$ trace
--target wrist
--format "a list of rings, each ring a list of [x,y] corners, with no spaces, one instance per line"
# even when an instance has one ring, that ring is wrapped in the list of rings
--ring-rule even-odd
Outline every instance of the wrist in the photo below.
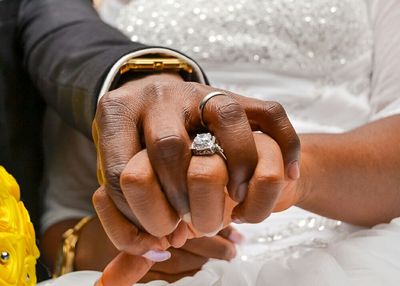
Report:
[[[307,144],[307,140],[304,140],[304,136],[300,136],[302,142],[301,153],[301,160],[300,171],[301,175],[296,184],[296,194],[295,205],[302,208],[309,204],[310,199],[313,187],[312,186],[312,179],[313,177],[312,172],[313,160],[314,156],[312,154],[312,147]]]
[[[82,229],[91,221],[93,217],[88,216],[83,218],[76,224],[71,228],[65,231],[62,235],[62,241],[54,264],[53,277],[57,277],[73,271],[74,271],[75,262],[77,245],[78,241],[79,241],[81,229]]]
[[[102,271],[109,262],[118,254],[118,250],[116,249],[108,238],[104,231],[98,218],[96,217],[88,223],[81,231],[79,240],[76,246],[76,254],[74,264],[74,270],[78,271],[81,270],[91,270]]]

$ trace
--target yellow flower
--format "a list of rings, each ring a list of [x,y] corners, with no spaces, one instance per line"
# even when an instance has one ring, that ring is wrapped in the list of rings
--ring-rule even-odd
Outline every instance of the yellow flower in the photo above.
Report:
[[[35,232],[28,213],[24,205],[20,200],[20,190],[18,185],[14,178],[0,165],[0,285],[9,286],[31,286],[36,285],[36,275],[35,270],[36,260],[39,256],[39,252],[35,240]]]

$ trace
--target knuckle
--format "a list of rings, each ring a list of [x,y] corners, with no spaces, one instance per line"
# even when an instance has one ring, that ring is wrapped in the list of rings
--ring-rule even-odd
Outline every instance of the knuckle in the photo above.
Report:
[[[231,100],[230,101],[224,104],[216,106],[216,114],[219,120],[222,121],[228,121],[236,120],[244,115],[244,110],[240,104],[235,101]]]
[[[138,112],[135,111],[140,109],[140,105],[138,100],[134,100],[131,93],[127,94],[123,92],[112,91],[105,94],[100,100],[97,107],[96,112],[95,119],[101,126],[103,125],[107,126],[109,125],[113,126],[117,124],[122,120],[131,122],[135,124],[138,121],[137,116]]]
[[[119,185],[120,180],[120,177],[123,170],[123,166],[121,165],[112,165],[114,166],[109,166],[105,168],[104,175],[106,182],[105,182],[107,187],[111,190],[119,190],[120,188],[120,183]]]
[[[115,110],[120,110],[120,108],[126,107],[126,103],[124,104],[122,99],[121,96],[114,92],[108,92],[99,101],[96,112],[104,116],[115,112]]]
[[[284,179],[283,174],[276,172],[278,173],[272,173],[267,175],[257,176],[255,179],[255,183],[258,187],[259,186],[266,188],[269,186],[273,185],[275,186],[279,186],[284,183]]]
[[[146,84],[143,88],[142,93],[147,95],[151,100],[163,99],[170,96],[171,83],[159,80],[155,80]]]
[[[196,170],[189,170],[187,175],[189,184],[209,183],[211,182],[215,183],[218,179],[218,176],[214,173],[209,171],[207,167],[208,166],[201,166],[200,168],[196,168]]]
[[[122,189],[123,189],[131,187],[137,187],[138,189],[142,189],[142,187],[147,185],[151,180],[152,176],[149,172],[141,171],[137,171],[133,172],[123,172],[121,175],[120,181]]]
[[[287,118],[286,112],[284,108],[280,103],[274,101],[270,101],[265,103],[264,108],[265,113],[269,114],[272,118],[273,120],[277,120],[281,121],[283,118]]]
[[[156,150],[158,156],[162,159],[174,159],[174,161],[179,158],[181,158],[183,153],[189,153],[185,150],[189,150],[188,145],[182,137],[178,135],[174,134],[169,134],[171,135],[166,135],[155,139],[152,145],[152,149]]]

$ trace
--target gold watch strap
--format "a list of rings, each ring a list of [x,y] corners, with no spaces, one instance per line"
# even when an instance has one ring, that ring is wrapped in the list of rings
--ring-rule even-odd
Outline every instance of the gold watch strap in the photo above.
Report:
[[[121,66],[120,70],[120,74],[123,74],[129,71],[147,72],[152,71],[183,71],[190,74],[193,73],[193,69],[186,61],[176,58],[148,57],[150,58],[134,58],[129,60]]]
[[[79,235],[82,228],[89,222],[93,219],[93,216],[88,216],[81,219],[74,227],[69,229],[63,233],[62,238],[62,244],[57,257],[54,268],[53,275],[53,279],[67,273],[74,271],[74,265],[76,246],[79,239]]]

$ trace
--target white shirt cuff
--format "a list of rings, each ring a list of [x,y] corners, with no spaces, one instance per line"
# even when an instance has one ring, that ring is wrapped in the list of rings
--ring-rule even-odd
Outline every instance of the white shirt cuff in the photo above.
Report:
[[[193,69],[193,71],[199,83],[205,84],[205,78],[199,66],[192,60],[188,58],[181,54],[171,50],[162,48],[148,48],[142,50],[130,53],[126,55],[121,58],[113,65],[108,74],[103,84],[99,94],[97,102],[99,102],[102,96],[107,92],[108,92],[113,82],[121,67],[127,60],[150,54],[163,54],[175,57],[186,61]]]

